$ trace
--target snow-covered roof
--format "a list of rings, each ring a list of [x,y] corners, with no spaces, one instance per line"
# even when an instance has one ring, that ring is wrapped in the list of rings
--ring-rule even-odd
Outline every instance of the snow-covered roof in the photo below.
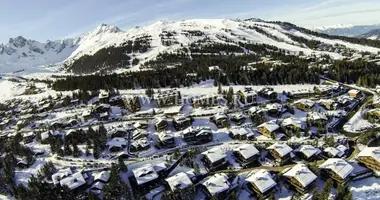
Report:
[[[157,117],[153,119],[153,123],[155,124],[159,124],[166,121],[163,117]]]
[[[351,91],[350,89],[348,93],[351,94],[353,94],[358,95],[356,94],[360,93],[360,91],[355,89],[351,89]]]
[[[292,151],[292,148],[287,145],[286,143],[276,143],[266,148],[269,150],[272,149],[274,150],[282,157],[288,154]]]
[[[54,184],[58,184],[61,179],[68,176],[72,174],[72,172],[70,168],[65,168],[67,169],[60,169],[57,173],[53,174],[51,178],[52,178]]]
[[[192,182],[186,173],[182,172],[179,173],[175,175],[165,179],[166,181],[169,185],[172,191],[173,191],[178,188],[181,189],[183,189],[193,184]]]
[[[309,99],[300,99],[296,101],[295,100],[294,104],[303,104],[308,106],[309,107],[313,107],[315,104],[315,102]]]
[[[138,185],[142,185],[143,184],[154,180],[158,178],[159,176],[156,171],[151,164],[147,164],[139,168],[133,169],[132,171],[134,175]]]
[[[305,129],[306,125],[306,120],[304,118],[300,119],[302,118],[288,117],[290,118],[286,118],[282,121],[281,125],[284,127],[286,127],[290,125],[294,125],[296,127],[303,129]]]
[[[158,133],[158,136],[159,140],[164,141],[169,140],[174,138],[174,136],[173,132],[172,132],[168,130],[169,131],[163,131]]]
[[[104,98],[108,98],[109,97],[109,93],[106,91],[100,91],[99,96],[98,95],[99,99]]]
[[[308,114],[308,118],[311,120],[328,120],[328,119],[325,114],[317,112],[309,112]]]
[[[230,189],[230,183],[228,180],[228,176],[224,173],[219,173],[214,175],[209,178],[204,182],[201,184],[205,186],[212,196],[223,192]]]
[[[109,180],[110,176],[110,172],[108,171],[103,171],[99,173],[95,173],[93,174],[94,178],[94,181],[101,180],[99,181],[107,182]]]
[[[23,137],[29,137],[34,136],[34,132],[30,132],[23,134]]]
[[[89,116],[91,115],[91,111],[86,109],[86,110],[83,111],[82,116],[82,117]]]
[[[358,155],[358,157],[371,157],[377,161],[378,162],[380,162],[380,147],[365,147]]]
[[[78,172],[77,172],[68,177],[65,178],[60,181],[60,185],[63,186],[65,185],[71,190],[75,189],[85,184],[86,184],[86,182],[83,175],[81,171],[80,171]]]
[[[308,186],[311,183],[318,178],[317,177],[305,164],[297,164],[286,172],[285,174],[284,172],[284,176],[293,177],[304,187]]]
[[[116,137],[111,140],[107,142],[107,143],[109,147],[109,148],[114,147],[118,147],[122,148],[121,147],[126,145],[127,143],[127,142],[125,138],[118,137]]]
[[[109,115],[108,112],[103,112],[105,113],[100,113],[99,116],[100,118],[105,117],[107,117]]]
[[[354,169],[351,165],[344,160],[339,158],[331,158],[327,160],[323,163],[323,164],[319,166],[319,168],[324,169],[330,169],[343,179],[344,179],[350,175],[350,174]]]
[[[258,128],[264,127],[266,129],[270,132],[273,132],[280,128],[278,124],[277,124],[273,121],[268,121],[270,122],[266,122],[258,126]]]
[[[264,169],[260,169],[247,178],[246,181],[251,183],[255,185],[260,191],[262,193],[264,193],[272,188],[276,186],[276,182],[272,179],[272,177],[268,171]]]
[[[50,135],[48,131],[41,133],[41,139],[42,141],[48,139]]]
[[[204,155],[213,163],[226,158],[226,155],[223,150],[219,147],[215,147],[202,153]]]
[[[235,151],[239,152],[243,157],[244,159],[248,159],[255,155],[259,154],[259,152],[255,147],[253,144],[242,144],[244,145],[240,145]]]
[[[344,151],[345,153],[348,148],[347,147],[343,145],[340,145],[335,148],[342,152],[344,153]]]
[[[174,106],[167,108],[164,110],[164,114],[173,114],[180,113],[183,107],[183,105],[179,106]]]
[[[226,119],[228,118],[226,114],[224,113],[216,113],[214,116],[215,120],[219,120]]]
[[[141,138],[143,139],[134,140],[132,143],[133,146],[137,147],[139,146],[144,148],[145,147],[149,146],[150,144],[146,138]]]
[[[271,104],[267,104],[266,107],[267,110],[276,110],[281,111],[282,109],[282,105],[278,103],[273,103]]]
[[[324,152],[330,153],[333,157],[338,156],[340,157],[344,155],[344,152],[342,152],[338,149],[334,147],[328,147],[324,149]]]
[[[102,190],[104,186],[104,183],[102,182],[96,182],[91,186],[91,190]]]
[[[230,132],[235,136],[239,136],[237,135],[241,136],[246,135],[249,133],[247,129],[241,127],[239,128],[234,128],[230,129]]]
[[[302,145],[299,149],[299,151],[303,153],[307,158],[309,158],[314,155],[319,155],[317,154],[321,153],[321,150],[311,145]]]

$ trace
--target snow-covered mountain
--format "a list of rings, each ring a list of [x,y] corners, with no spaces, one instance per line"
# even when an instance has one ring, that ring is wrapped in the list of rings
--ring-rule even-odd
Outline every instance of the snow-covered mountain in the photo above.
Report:
[[[363,38],[365,38],[375,40],[380,40],[380,29],[376,29],[372,30],[364,34],[359,35],[358,37]]]
[[[33,40],[27,39],[21,36],[14,38],[10,38],[8,44],[0,44],[0,73],[7,73],[22,70],[26,70],[31,72],[42,71],[46,71],[46,65],[51,65],[68,62],[78,58],[85,54],[90,55],[102,48],[115,44],[120,44],[118,43],[128,36],[118,28],[114,26],[110,26],[105,24],[101,24],[93,30],[86,33],[76,38],[51,41],[49,40],[43,43]]]
[[[325,26],[313,28],[313,30],[323,33],[331,35],[337,35],[344,36],[355,37],[363,34],[374,29],[378,29],[380,28],[380,24],[370,25],[355,25],[349,24],[347,25],[343,24],[339,24],[337,25],[329,26]]]
[[[305,55],[312,54],[327,54],[334,58],[338,59],[343,58],[341,52],[333,49],[334,44],[338,44],[354,51],[365,51],[377,53],[380,49],[328,38],[322,38],[315,34],[306,33],[288,26],[254,19],[246,20],[214,19],[194,19],[190,20],[170,22],[159,21],[151,25],[143,27],[138,27],[123,31],[114,26],[102,24],[90,31],[76,38],[53,41],[48,41],[44,43],[26,39],[22,37],[10,39],[8,44],[0,45],[0,73],[11,72],[24,69],[28,72],[34,72],[40,70],[46,70],[46,66],[50,65],[58,66],[69,65],[80,58],[84,55],[93,55],[100,50],[112,46],[122,46],[129,42],[145,37],[149,38],[149,46],[143,51],[135,51],[127,55],[132,59],[130,64],[125,64],[124,69],[128,68],[137,69],[146,62],[155,59],[160,53],[177,51],[191,45],[205,43],[225,43],[236,45],[240,42],[245,43],[269,44],[285,50],[289,52],[298,52],[302,51]],[[323,44],[320,48],[312,48],[300,42],[299,38],[316,41]],[[131,66],[133,60],[140,61]]]

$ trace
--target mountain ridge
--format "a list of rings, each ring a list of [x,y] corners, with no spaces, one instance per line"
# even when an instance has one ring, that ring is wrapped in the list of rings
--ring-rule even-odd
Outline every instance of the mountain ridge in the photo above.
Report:
[[[368,43],[360,44],[351,39],[347,42],[337,38],[333,38],[297,27],[289,23],[275,22],[267,22],[263,20],[253,18],[246,20],[216,19],[194,19],[178,21],[158,21],[150,25],[142,27],[136,27],[125,31],[115,26],[102,24],[76,38],[51,41],[43,43],[21,37],[12,38],[8,44],[0,46],[0,72],[10,72],[22,69],[32,72],[46,70],[46,65],[50,65],[53,70],[62,69],[69,72],[82,70],[73,69],[91,63],[97,67],[85,73],[89,73],[109,69],[125,71],[130,70],[138,70],[151,60],[157,59],[158,55],[166,52],[179,53],[186,49],[203,48],[208,45],[226,44],[243,48],[240,44],[249,43],[271,45],[293,54],[301,52],[306,55],[328,55],[336,59],[342,59],[349,52],[356,52],[365,51],[376,53],[380,50],[379,45],[375,47],[364,46]],[[111,53],[110,57],[117,59],[121,56],[123,61],[119,63],[102,61]],[[213,53],[223,53],[222,50]]]

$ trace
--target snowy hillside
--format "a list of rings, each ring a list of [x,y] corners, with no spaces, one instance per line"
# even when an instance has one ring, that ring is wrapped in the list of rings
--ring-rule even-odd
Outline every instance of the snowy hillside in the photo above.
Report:
[[[337,35],[344,36],[355,37],[366,33],[369,31],[380,28],[380,26],[379,24],[371,25],[355,25],[349,24],[347,25],[339,24],[337,25],[329,26],[325,26],[313,28],[313,30],[323,33],[331,35]]]
[[[376,29],[372,30],[364,34],[360,35],[359,36],[359,37],[364,38],[375,40],[380,40],[380,29]]]
[[[353,51],[367,51],[373,53],[377,53],[380,49],[372,47],[355,44],[339,40],[319,37],[318,35],[311,35],[289,27],[285,27],[277,23],[272,23],[254,20],[206,19],[194,19],[185,21],[167,22],[160,21],[145,27],[139,27],[124,31],[116,27],[103,24],[77,38],[54,41],[50,41],[43,43],[19,37],[10,40],[8,44],[0,45],[0,73],[7,73],[22,70],[29,72],[44,71],[48,65],[57,67],[51,69],[57,69],[65,64],[70,67],[77,60],[83,57],[83,55],[93,55],[100,50],[112,46],[122,48],[118,49],[118,53],[123,50],[127,55],[122,62],[118,63],[117,68],[121,68],[120,72],[131,69],[140,69],[140,66],[148,61],[153,60],[161,53],[168,52],[177,52],[182,49],[191,45],[208,44],[216,43],[221,44],[229,44],[238,46],[238,42],[245,43],[266,44],[274,46],[292,53],[302,52],[306,55],[314,54],[319,55],[326,54],[335,59],[340,59],[344,57],[340,50],[334,49],[334,45],[337,44]],[[136,50],[134,49],[136,45],[142,46],[142,44],[131,43],[144,37],[147,43],[144,49],[140,48]],[[303,41],[315,41],[321,44],[316,48],[312,48],[306,44],[300,43]],[[99,63],[99,59],[92,59],[91,62],[100,65],[107,65],[104,63]],[[123,49],[128,43],[133,50],[129,52]]]

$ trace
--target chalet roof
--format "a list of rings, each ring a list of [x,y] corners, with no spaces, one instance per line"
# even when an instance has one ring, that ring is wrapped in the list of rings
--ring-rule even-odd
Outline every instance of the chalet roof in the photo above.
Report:
[[[210,177],[204,182],[201,184],[205,186],[212,196],[223,192],[230,189],[230,183],[228,180],[228,176],[224,173],[219,173]]]
[[[67,169],[60,169],[57,173],[53,174],[51,178],[52,178],[54,184],[58,184],[61,179],[68,176],[72,174],[72,172],[70,168],[65,168]]]
[[[98,95],[99,99],[105,98],[108,98],[109,97],[109,93],[105,91],[100,91],[99,96]]]
[[[233,114],[233,118],[240,119],[242,119],[246,117],[241,111],[240,113],[238,113],[234,115]]]
[[[239,152],[243,157],[244,159],[248,159],[258,154],[259,154],[259,152],[255,147],[253,144],[244,144],[240,146],[235,150],[235,151]]]
[[[63,186],[65,185],[71,190],[75,189],[85,184],[86,184],[86,182],[83,175],[81,171],[78,172],[73,174],[72,175],[65,178],[60,181],[60,185]]]
[[[335,173],[343,179],[344,179],[349,176],[354,169],[351,165],[344,160],[339,158],[331,158],[327,160],[324,163],[318,167],[320,168],[333,170],[332,171]]]
[[[161,131],[163,132],[159,132],[158,135],[159,140],[164,141],[169,140],[174,138],[174,136],[173,132],[169,131]]]
[[[302,118],[288,117],[290,118],[286,118],[282,121],[281,126],[286,127],[290,125],[292,125],[299,128],[304,129],[305,129],[307,124],[306,125],[306,120],[304,118],[300,119]]]
[[[83,111],[82,116],[82,117],[89,116],[91,115],[91,111],[86,109],[86,110]]]
[[[266,148],[269,150],[272,149],[274,150],[282,157],[288,154],[292,151],[292,148],[287,145],[286,143],[276,143]]]
[[[270,122],[266,122],[258,126],[258,128],[264,127],[265,128],[270,132],[273,132],[280,128],[279,125],[272,121],[268,121]]]
[[[107,142],[107,144],[109,147],[110,148],[115,147],[119,147],[121,148],[127,144],[127,142],[125,138],[120,137],[116,137],[111,140]]]
[[[252,113],[255,113],[261,110],[259,107],[254,106],[248,109],[248,111]]]
[[[347,151],[345,150],[349,149],[347,147],[343,145],[340,145],[335,148],[337,149],[343,153]]]
[[[192,182],[186,173],[182,172],[179,173],[175,175],[165,179],[172,191],[179,187],[179,189],[183,189],[193,184]]]
[[[338,149],[334,147],[328,147],[324,149],[324,152],[330,153],[333,157],[337,156],[340,157],[344,155],[344,152],[342,152]]]
[[[155,124],[159,124],[165,122],[166,120],[162,117],[157,117],[153,119],[153,123]]]
[[[255,185],[260,191],[262,193],[264,193],[272,188],[276,186],[276,182],[272,179],[272,177],[268,171],[264,169],[259,169],[261,170],[258,170],[246,179],[246,181],[251,183]]]
[[[277,103],[273,103],[271,104],[267,104],[266,107],[267,110],[276,110],[281,111],[283,106],[281,104]]]
[[[301,152],[308,158],[312,157],[313,155],[317,155],[322,152],[321,151],[321,150],[311,145],[302,145],[299,149],[300,153]]]
[[[300,99],[296,101],[295,100],[294,104],[302,104],[306,105],[310,107],[313,107],[315,104],[315,102],[309,99]]]
[[[180,113],[183,107],[183,105],[179,105],[181,106],[173,106],[168,108],[164,110],[164,114],[173,114]]]
[[[42,141],[48,139],[50,135],[48,131],[44,132],[42,132],[41,135],[41,139]]]
[[[35,135],[34,132],[30,132],[23,134],[23,136],[24,138],[34,136]]]
[[[363,149],[358,155],[358,157],[371,157],[377,161],[378,162],[380,162],[380,147],[367,147]]]
[[[352,89],[351,90],[350,89],[348,93],[357,95],[358,94],[360,93],[360,90]]]
[[[150,144],[146,138],[142,138],[142,139],[135,140],[132,142],[132,146],[136,147],[140,147],[139,146],[144,148],[145,147],[149,146]]]
[[[223,150],[219,147],[215,147],[202,153],[205,156],[213,163],[226,158],[226,155]]]
[[[110,176],[110,172],[108,171],[103,171],[99,173],[95,173],[93,174],[94,178],[94,181],[99,181],[97,180],[101,181],[106,182],[109,180]]]
[[[311,183],[318,178],[317,177],[305,164],[298,164],[293,167],[289,169],[285,174],[284,172],[284,176],[293,177],[304,187],[308,186]]]
[[[240,127],[238,128],[234,128],[230,129],[230,132],[235,136],[239,136],[237,135],[241,136],[246,135],[249,133],[247,129]]]
[[[310,120],[328,120],[325,114],[317,112],[309,112],[308,115],[307,115]]]
[[[100,181],[96,182],[91,186],[91,190],[102,190],[103,189],[105,184],[102,182],[98,182]]]
[[[224,113],[216,113],[214,116],[215,120],[229,119],[228,118],[228,116]]]
[[[154,180],[158,178],[159,176],[151,164],[147,164],[139,168],[133,169],[132,171],[136,179],[138,185],[142,185],[143,184]]]

